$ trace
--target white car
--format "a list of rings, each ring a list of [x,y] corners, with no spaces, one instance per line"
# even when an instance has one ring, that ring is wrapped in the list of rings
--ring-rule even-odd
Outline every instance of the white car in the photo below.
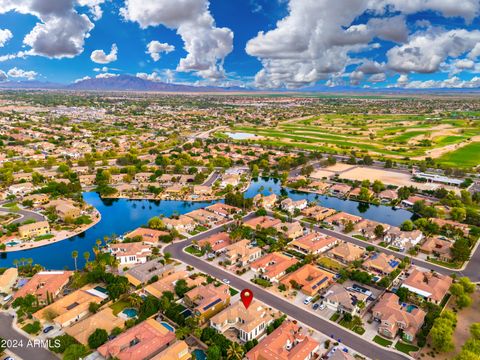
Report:
[[[304,301],[303,303],[306,305],[310,304],[313,299],[313,297],[307,297]]]
[[[326,305],[325,304],[321,304],[319,307],[319,309],[320,311],[325,309],[326,307]]]
[[[230,281],[227,279],[223,279],[223,281],[222,279],[223,283],[228,284],[230,284]]]

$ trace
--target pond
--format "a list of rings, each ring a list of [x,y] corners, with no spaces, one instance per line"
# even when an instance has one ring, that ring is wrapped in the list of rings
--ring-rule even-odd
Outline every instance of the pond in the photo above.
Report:
[[[82,253],[87,251],[91,252],[90,258],[93,258],[92,248],[96,245],[96,240],[115,234],[121,235],[147,223],[151,217],[162,215],[168,217],[175,213],[182,214],[210,205],[214,202],[157,201],[151,200],[102,199],[97,193],[87,192],[82,195],[86,202],[98,209],[102,216],[101,221],[97,224],[83,233],[69,239],[46,246],[17,252],[3,253],[0,259],[0,267],[8,267],[13,265],[13,259],[32,258],[34,263],[38,263],[49,269],[74,269],[74,262],[71,255],[73,250],[77,250],[79,255],[77,261],[79,267],[83,267],[85,261]],[[246,197],[252,197],[259,193],[267,195],[273,192],[279,195],[286,195],[296,200],[301,199],[318,202],[320,205],[391,225],[398,226],[403,222],[412,217],[412,213],[401,209],[394,209],[390,207],[381,205],[377,206],[327,196],[301,192],[283,188],[279,180],[271,178],[255,178],[246,192]]]

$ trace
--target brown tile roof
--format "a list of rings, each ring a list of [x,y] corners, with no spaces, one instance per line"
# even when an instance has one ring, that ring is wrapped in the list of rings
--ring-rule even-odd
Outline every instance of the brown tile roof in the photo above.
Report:
[[[256,217],[248,220],[244,222],[244,225],[253,228],[251,229],[256,229],[258,225],[261,228],[265,229],[266,228],[273,227],[281,223],[282,222],[278,219],[268,216],[259,216],[261,217]]]
[[[319,250],[330,247],[334,246],[339,240],[336,238],[329,236],[316,232],[312,232],[297,239],[289,243],[289,245],[298,248],[302,249],[305,253],[315,253]]]
[[[333,281],[334,275],[317,267],[310,264],[303,265],[304,266],[289,274],[288,274],[281,279],[281,283],[289,287],[291,286],[291,282],[294,281],[302,287],[301,291],[308,295],[312,295],[316,294],[320,290],[328,286]]]
[[[279,253],[270,253],[251,263],[250,267],[254,270],[261,272],[265,276],[269,278],[276,278],[280,274],[285,273],[286,269],[298,262],[295,258],[289,257],[283,254]]]
[[[14,298],[23,297],[28,294],[34,294],[40,300],[46,301],[47,297],[47,293],[54,295],[58,294],[59,292],[68,282],[73,273],[72,271],[42,271],[37,273],[22,287],[15,293]]]
[[[337,246],[330,250],[329,250],[328,254],[342,259],[346,262],[351,262],[360,259],[365,253],[365,249],[363,248],[347,242],[343,242]]]
[[[421,295],[431,294],[427,296],[437,302],[441,301],[447,293],[453,281],[451,277],[442,275],[437,273],[429,272],[424,272],[417,269],[414,269],[409,275],[402,285],[412,290],[412,288],[420,290]]]
[[[286,320],[276,329],[245,355],[248,360],[304,360],[308,358],[310,354],[318,350],[319,344],[317,341],[310,337],[305,335],[299,326],[292,321]],[[292,348],[289,350],[287,349],[287,345]]]

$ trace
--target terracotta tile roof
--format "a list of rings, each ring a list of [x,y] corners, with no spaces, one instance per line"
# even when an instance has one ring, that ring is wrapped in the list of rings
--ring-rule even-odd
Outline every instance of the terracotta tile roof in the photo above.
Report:
[[[68,282],[73,273],[72,271],[42,271],[37,273],[22,287],[15,293],[14,298],[23,297],[28,294],[34,294],[40,300],[46,301],[47,293],[54,295],[58,294],[60,291]]]
[[[316,232],[312,232],[297,239],[289,243],[291,247],[292,246],[300,249],[307,253],[317,253],[319,250],[328,248],[334,246],[339,240],[336,238],[329,236]]]
[[[251,229],[256,229],[258,225],[262,229],[273,227],[281,223],[282,222],[278,219],[268,216],[259,216],[261,217],[256,217],[248,220],[244,222],[244,225],[253,228]]]
[[[342,259],[346,262],[351,262],[360,259],[365,253],[365,249],[363,248],[347,242],[342,242],[341,244],[329,250],[328,254]]]
[[[217,287],[212,283],[205,286],[199,286],[187,292],[185,295],[188,298],[195,304],[195,310],[201,313],[208,311],[212,304],[220,302],[224,302],[231,297],[230,296],[229,288],[227,285],[223,284]]]
[[[141,360],[153,357],[168,347],[176,341],[174,332],[169,331],[160,323],[153,319],[148,319],[129,329],[114,339],[109,341],[98,348],[98,352],[105,358],[115,357],[121,360]]]
[[[299,326],[292,321],[286,320],[276,329],[245,355],[248,360],[302,360],[309,359],[311,354],[319,349],[319,343],[311,337],[305,335]]]
[[[114,315],[111,308],[108,307],[84,319],[65,329],[65,332],[69,335],[73,337],[82,344],[87,345],[88,343],[88,337],[97,329],[103,329],[110,333],[115,327],[124,328],[124,320]]]
[[[401,261],[400,259],[396,258],[392,255],[388,255],[384,253],[373,253],[363,264],[363,266],[368,269],[379,271],[383,273],[389,274],[397,268]]]
[[[318,291],[328,286],[333,280],[334,275],[317,267],[310,264],[306,264],[306,265],[287,275],[282,278],[281,283],[289,287],[291,286],[291,281],[294,281],[301,286],[302,286],[301,290],[306,294],[311,295],[318,293]]]
[[[198,241],[198,246],[201,248],[205,246],[207,245],[205,244],[210,244],[212,250],[216,252],[221,250],[225,248],[232,243],[229,234],[225,232],[219,232],[221,233],[214,234],[206,238],[202,239]]]
[[[146,228],[140,227],[125,235],[126,238],[133,238],[139,236],[143,238],[141,239],[145,242],[158,242],[159,237],[170,234],[166,231],[157,230]]]
[[[287,256],[283,254],[274,252],[267,254],[261,258],[251,263],[250,267],[254,270],[261,272],[265,276],[269,278],[276,278],[279,274],[284,273],[286,269],[298,262],[295,258]]]
[[[437,302],[440,302],[448,292],[453,281],[450,276],[445,276],[437,273],[429,272],[424,272],[419,270],[415,268],[409,275],[405,281],[403,282],[402,286],[409,288],[410,290],[432,299]]]

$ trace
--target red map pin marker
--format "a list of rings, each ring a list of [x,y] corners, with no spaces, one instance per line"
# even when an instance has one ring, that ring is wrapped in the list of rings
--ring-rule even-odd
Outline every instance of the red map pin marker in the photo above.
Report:
[[[248,309],[248,308],[251,303],[253,299],[253,293],[252,291],[248,289],[244,289],[243,291],[242,289],[240,296],[243,303],[246,309]]]

